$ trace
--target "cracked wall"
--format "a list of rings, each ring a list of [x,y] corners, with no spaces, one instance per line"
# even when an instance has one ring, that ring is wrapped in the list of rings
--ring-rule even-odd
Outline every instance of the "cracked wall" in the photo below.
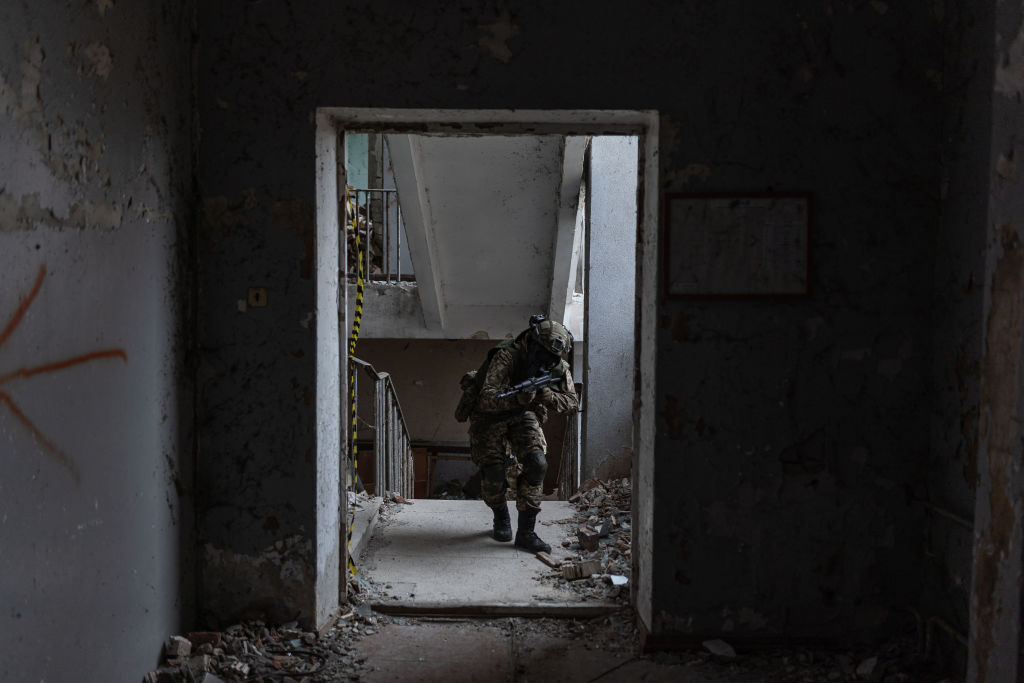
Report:
[[[85,670],[97,680],[123,680],[152,668],[164,638],[190,620],[194,606],[192,555],[191,393],[185,361],[189,308],[188,241],[191,227],[192,121],[190,59],[193,20],[189,3],[97,1],[89,2],[7,3],[0,12],[0,279],[0,552],[0,616],[6,636],[0,644],[0,680],[74,680]]]

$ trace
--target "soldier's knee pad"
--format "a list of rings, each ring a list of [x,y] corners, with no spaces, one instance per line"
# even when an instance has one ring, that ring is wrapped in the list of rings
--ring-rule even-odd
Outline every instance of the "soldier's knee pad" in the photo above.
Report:
[[[533,450],[526,453],[523,458],[523,471],[522,475],[526,482],[534,486],[542,484],[544,479],[547,467],[547,462],[544,452],[540,450]]]
[[[481,468],[481,487],[482,491],[485,495],[496,496],[501,494],[507,485],[505,477],[505,471],[502,465],[496,464],[486,466]]]

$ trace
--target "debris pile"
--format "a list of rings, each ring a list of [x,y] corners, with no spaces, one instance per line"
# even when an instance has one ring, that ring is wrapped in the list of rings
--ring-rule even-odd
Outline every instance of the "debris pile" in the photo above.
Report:
[[[629,596],[628,584],[631,574],[631,483],[629,478],[601,481],[589,478],[569,500],[576,508],[576,513],[569,519],[541,523],[549,525],[569,525],[573,533],[561,540],[561,546],[573,553],[570,559],[557,563],[538,555],[539,559],[557,570],[541,577],[541,581],[548,581],[569,589],[586,598],[618,601],[628,604]]]
[[[171,636],[164,645],[164,665],[144,677],[144,683],[234,683],[240,681],[280,681],[296,683],[352,679],[358,678],[364,663],[354,651],[354,644],[364,636],[373,636],[383,625],[382,618],[372,614],[369,604],[352,605],[350,610],[320,632],[303,631],[295,621],[276,627],[257,621],[235,624],[222,631],[198,632]]]

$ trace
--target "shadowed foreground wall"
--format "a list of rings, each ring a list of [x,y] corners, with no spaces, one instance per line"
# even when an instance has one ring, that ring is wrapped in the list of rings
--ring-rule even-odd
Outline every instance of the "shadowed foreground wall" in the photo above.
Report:
[[[5,3],[0,10],[0,303],[0,630],[0,681],[135,681],[156,664],[164,638],[193,620],[191,462],[191,407],[185,360],[189,281],[185,262],[191,218],[191,3],[153,1],[125,3]]]
[[[223,617],[268,600],[275,583],[233,588],[220,557],[261,565],[278,578],[286,575],[286,556],[308,567],[312,518],[303,496],[313,487],[312,231],[314,110],[320,106],[657,109],[661,115],[661,185],[648,191],[808,191],[814,195],[809,296],[799,300],[665,301],[659,307],[658,397],[652,630],[659,633],[826,636],[883,630],[897,620],[917,584],[922,508],[916,504],[929,438],[927,396],[933,239],[939,215],[938,180],[943,21],[931,3],[798,3],[737,6],[653,1],[624,14],[615,2],[592,3],[585,17],[561,5],[448,3],[442,6],[354,3],[339,13],[332,3],[203,4],[199,106],[204,132],[199,174],[206,215],[200,237],[204,363],[201,448],[205,580],[216,588]],[[269,306],[250,310],[241,303],[249,286],[268,287]],[[302,592],[295,589],[282,607],[308,614]]]

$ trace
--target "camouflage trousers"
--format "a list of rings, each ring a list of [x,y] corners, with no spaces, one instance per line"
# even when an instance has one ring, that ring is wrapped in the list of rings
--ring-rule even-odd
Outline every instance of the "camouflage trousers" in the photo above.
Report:
[[[514,491],[518,511],[539,510],[547,464],[545,454],[547,445],[539,420],[533,411],[526,411],[521,415],[503,419],[474,419],[469,430],[472,462],[481,470],[482,497],[485,503],[492,508],[504,503],[506,499],[506,489]]]

